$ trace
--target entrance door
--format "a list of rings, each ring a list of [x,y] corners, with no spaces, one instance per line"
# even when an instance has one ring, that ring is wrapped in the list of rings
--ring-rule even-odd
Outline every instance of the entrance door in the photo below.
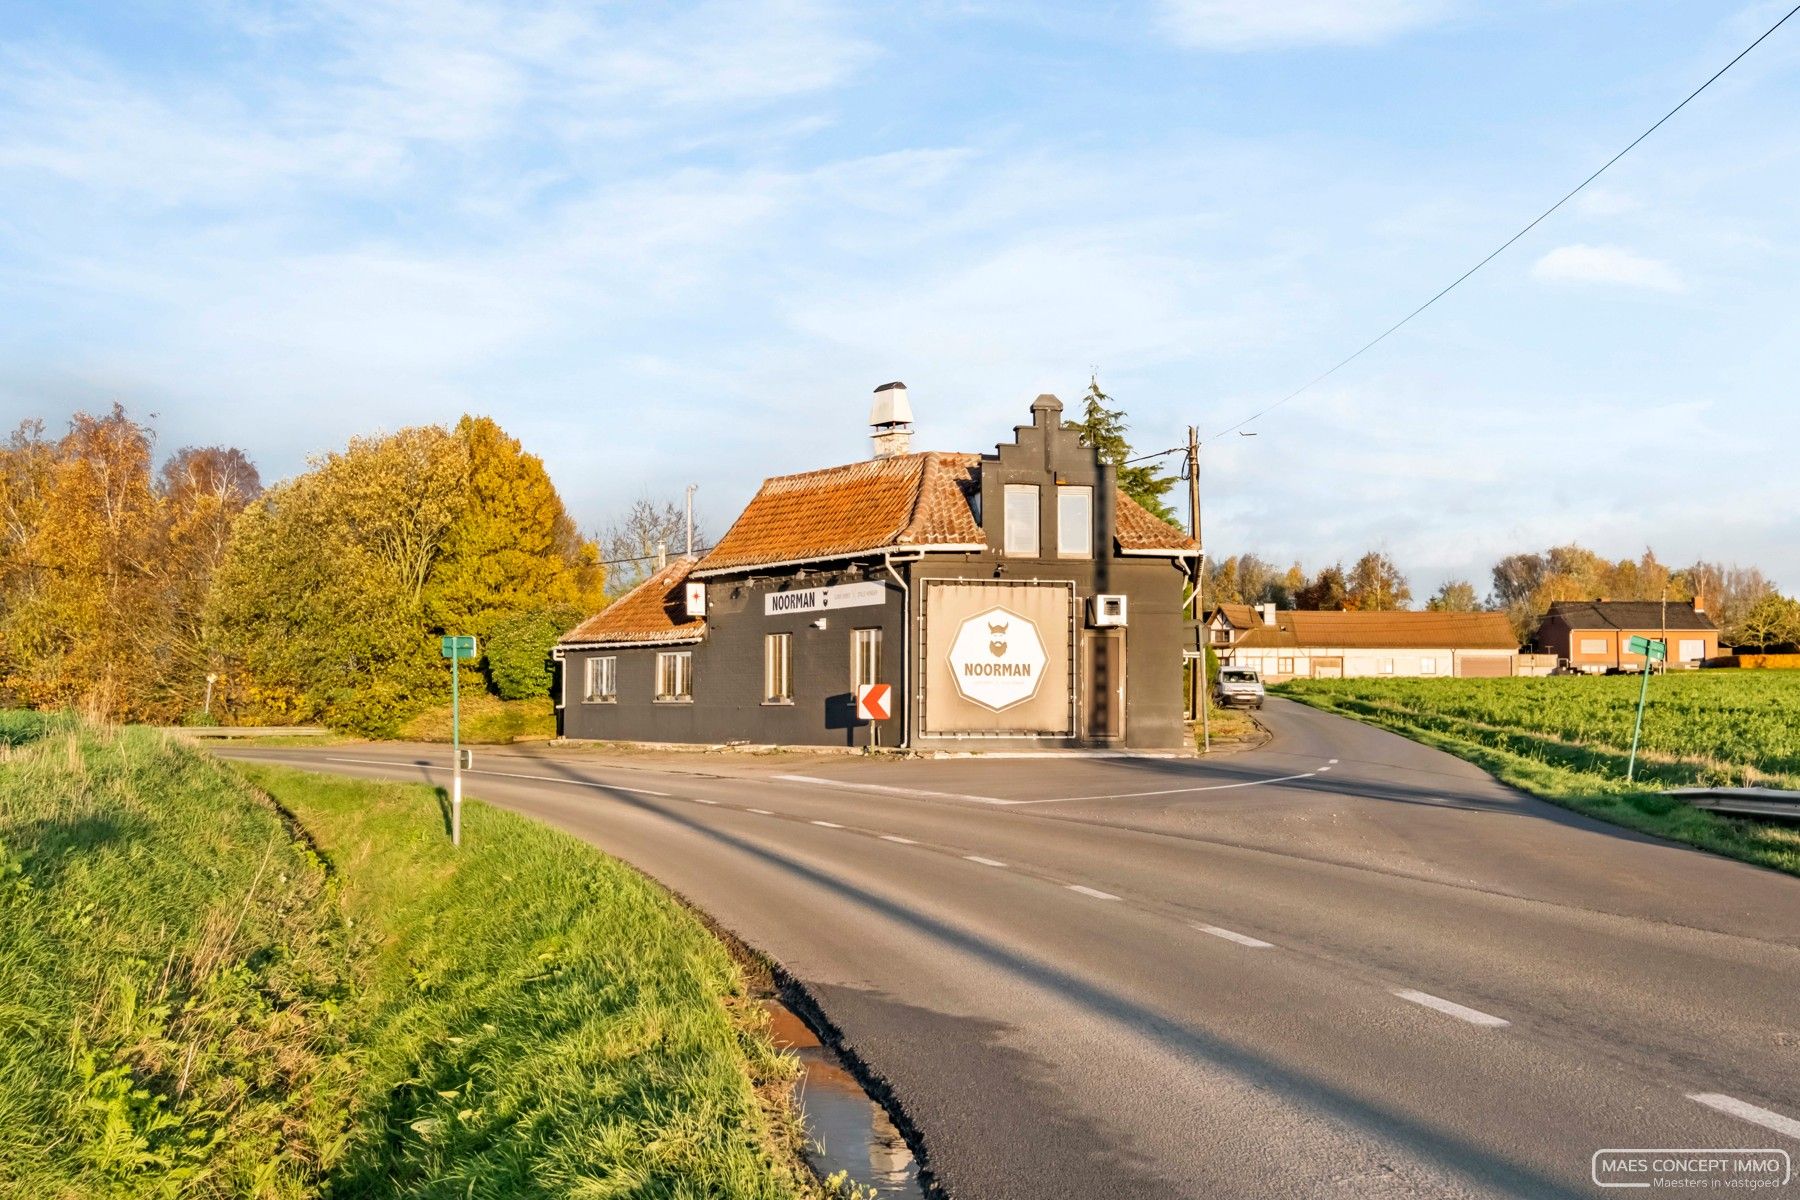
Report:
[[[1091,631],[1084,636],[1083,693],[1084,725],[1089,737],[1115,739],[1124,736],[1126,669],[1125,642],[1123,630]]]

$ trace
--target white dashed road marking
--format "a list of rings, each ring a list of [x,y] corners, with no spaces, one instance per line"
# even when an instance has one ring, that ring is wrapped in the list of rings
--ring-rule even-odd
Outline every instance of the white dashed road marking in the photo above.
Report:
[[[1250,948],[1273,948],[1272,944],[1228,929],[1206,924],[1195,924],[1193,928],[1219,938]]]
[[[1424,992],[1408,989],[1400,989],[1392,993],[1399,997],[1472,1024],[1488,1027],[1503,1027],[1511,1024],[1508,1020],[1491,1015]]]
[[[712,800],[694,797],[695,798],[690,798],[696,803],[711,806],[716,806],[717,802]]]
[[[1117,901],[1121,898],[1113,894],[1077,884],[1066,885],[1069,890],[1097,899]]]
[[[844,827],[839,824],[827,821],[819,820],[812,820],[810,823],[816,826],[828,828],[839,829]]]
[[[1007,864],[998,860],[976,855],[963,855],[965,860],[992,867],[1005,867]]]
[[[1785,1116],[1724,1094],[1708,1093],[1689,1094],[1689,1099],[1713,1109],[1755,1124],[1800,1141],[1800,1121]]]
[[[896,835],[885,835],[880,835],[881,839],[899,844],[910,845],[917,845],[918,843],[912,839],[907,838]]]
[[[603,782],[472,768],[465,771],[464,775],[487,776],[571,785],[662,798],[671,798],[669,793],[645,789],[622,786]],[[371,765],[402,769],[418,767],[423,764],[391,760],[338,757],[327,757],[325,761],[332,762]],[[425,763],[427,770],[448,771],[452,768]]]
[[[759,815],[775,815],[770,811],[757,808],[750,808],[745,811]]]
[[[782,775],[773,777],[779,781],[805,784],[851,790],[932,799],[945,799],[976,802],[1004,806],[1023,802],[976,795],[941,792],[875,784],[857,783],[799,775]]]

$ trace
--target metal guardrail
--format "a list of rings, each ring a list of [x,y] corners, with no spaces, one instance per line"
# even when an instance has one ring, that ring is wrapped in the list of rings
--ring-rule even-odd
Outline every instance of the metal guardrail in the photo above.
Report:
[[[1671,788],[1664,793],[1687,801],[1699,808],[1726,813],[1800,818],[1800,791],[1747,787]]]

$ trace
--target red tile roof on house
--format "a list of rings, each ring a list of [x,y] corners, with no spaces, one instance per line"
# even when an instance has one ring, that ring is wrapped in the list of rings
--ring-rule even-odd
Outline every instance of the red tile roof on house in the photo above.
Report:
[[[927,451],[767,479],[729,531],[694,568],[699,574],[831,560],[887,550],[919,548],[983,550],[988,542],[974,514],[981,455]],[[1175,554],[1193,551],[1194,542],[1120,493],[1116,507],[1116,536],[1124,553]]]
[[[1246,648],[1421,648],[1516,650],[1519,642],[1505,614],[1492,612],[1460,613],[1420,611],[1379,612],[1287,610],[1277,611],[1277,624],[1252,627],[1236,644]]]
[[[1216,606],[1212,613],[1217,616],[1223,616],[1226,621],[1237,630],[1246,630],[1254,628],[1262,624],[1261,616],[1256,606],[1240,603],[1223,603]]]
[[[663,567],[601,612],[585,620],[561,640],[560,645],[581,646],[620,644],[668,644],[700,641],[704,633],[704,619],[687,617],[683,585],[695,564],[693,559],[681,558]]]

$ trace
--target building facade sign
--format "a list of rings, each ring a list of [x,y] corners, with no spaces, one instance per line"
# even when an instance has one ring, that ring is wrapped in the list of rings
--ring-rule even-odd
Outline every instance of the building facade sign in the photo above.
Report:
[[[879,606],[887,603],[889,588],[881,582],[865,582],[771,592],[764,595],[764,616],[822,612],[845,608]]]
[[[1072,643],[1075,602],[1073,585],[1068,583],[955,580],[931,580],[924,591],[923,732],[930,734],[1071,736],[1074,726]]]
[[[965,699],[998,713],[1035,697],[1042,684],[1048,654],[1036,626],[1025,617],[1004,607],[996,606],[963,621],[949,651],[950,668],[958,690]]]

